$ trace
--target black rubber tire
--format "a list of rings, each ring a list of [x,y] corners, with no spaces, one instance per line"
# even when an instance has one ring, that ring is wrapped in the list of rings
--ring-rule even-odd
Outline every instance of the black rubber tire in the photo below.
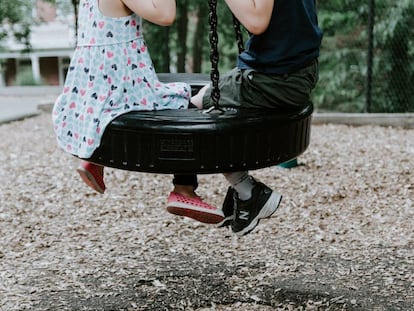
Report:
[[[176,174],[186,174],[190,173],[205,174],[257,169],[279,164],[295,158],[304,152],[308,146],[310,141],[311,118],[314,106],[310,103],[299,112],[282,113],[269,110],[227,110],[223,113],[206,113],[198,109],[180,110],[167,110],[152,112],[131,112],[123,115],[114,120],[105,130],[100,146],[89,160],[102,165],[126,170],[155,173]],[[189,82],[193,87],[198,88],[205,84],[201,78],[200,83]],[[172,81],[185,81],[184,77],[170,76]],[[187,79],[191,79],[191,75],[186,75]],[[164,77],[163,81],[169,81]]]

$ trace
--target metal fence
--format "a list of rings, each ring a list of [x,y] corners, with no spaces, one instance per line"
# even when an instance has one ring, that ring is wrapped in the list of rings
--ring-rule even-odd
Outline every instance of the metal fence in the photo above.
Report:
[[[324,38],[320,60],[320,80],[313,99],[318,110],[322,110],[350,112],[414,112],[414,0],[368,0],[364,3],[352,0],[344,1],[327,0],[319,3],[319,13],[321,26],[324,31]]]

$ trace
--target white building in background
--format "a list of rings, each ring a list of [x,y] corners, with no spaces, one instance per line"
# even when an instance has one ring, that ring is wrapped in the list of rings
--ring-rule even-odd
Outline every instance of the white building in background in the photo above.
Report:
[[[31,48],[30,52],[24,52],[24,46],[10,37],[5,44],[1,44],[3,48],[0,52],[0,86],[12,86],[16,84],[16,79],[19,73],[29,70],[32,74],[33,78],[36,82],[48,85],[63,85],[70,59],[76,42],[74,26],[74,19],[73,14],[64,16],[58,13],[54,6],[40,0],[36,0],[34,12],[34,16],[39,22],[32,26],[30,40]]]

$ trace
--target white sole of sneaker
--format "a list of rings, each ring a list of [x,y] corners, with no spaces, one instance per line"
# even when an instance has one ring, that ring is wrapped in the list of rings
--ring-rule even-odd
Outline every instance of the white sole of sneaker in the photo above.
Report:
[[[234,215],[230,216],[229,216],[225,218],[221,222],[217,224],[217,228],[219,228],[226,227],[231,225],[231,223],[235,217]]]
[[[105,189],[101,188],[97,182],[92,174],[86,170],[82,168],[78,168],[77,171],[79,174],[81,178],[89,187],[102,194],[105,192]]]
[[[252,231],[258,224],[260,220],[261,219],[268,218],[272,216],[279,206],[282,199],[281,195],[274,192],[273,191],[271,195],[259,213],[250,223],[247,227],[240,231],[235,233],[236,235],[241,236],[245,235]]]

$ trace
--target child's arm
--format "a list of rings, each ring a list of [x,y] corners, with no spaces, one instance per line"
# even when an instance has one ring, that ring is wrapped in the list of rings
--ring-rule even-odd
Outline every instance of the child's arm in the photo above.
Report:
[[[139,16],[148,21],[158,25],[165,26],[171,25],[174,21],[176,16],[176,4],[175,0],[121,0],[128,8]]]
[[[243,26],[251,33],[257,35],[263,33],[267,28],[269,24],[271,17],[275,0],[225,0],[230,9]]]

